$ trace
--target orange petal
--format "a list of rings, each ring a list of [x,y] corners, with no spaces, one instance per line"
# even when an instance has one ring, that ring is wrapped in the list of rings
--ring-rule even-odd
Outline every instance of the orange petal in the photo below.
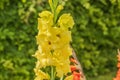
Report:
[[[71,65],[70,67],[72,72],[76,70],[77,70],[76,66]]]

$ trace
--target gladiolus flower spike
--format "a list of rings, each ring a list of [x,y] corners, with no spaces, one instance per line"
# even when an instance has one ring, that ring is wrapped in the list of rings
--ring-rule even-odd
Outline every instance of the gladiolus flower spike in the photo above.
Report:
[[[74,80],[78,80],[80,77],[79,73],[78,73],[74,71],[78,68],[70,68],[70,62],[69,58],[72,54],[72,48],[70,46],[70,42],[72,41],[71,36],[71,32],[69,28],[73,29],[74,21],[72,17],[69,13],[62,14],[61,17],[59,14],[63,7],[64,6],[60,5],[58,0],[49,0],[49,3],[52,11],[51,11],[46,10],[39,13],[38,24],[38,33],[36,37],[38,48],[38,49],[35,54],[34,57],[36,57],[37,60],[36,65],[34,69],[35,75],[35,79],[33,80]],[[66,76],[69,72],[70,74],[72,69],[72,71],[73,75]],[[73,62],[75,62],[74,59]],[[59,15],[60,17],[57,16]]]

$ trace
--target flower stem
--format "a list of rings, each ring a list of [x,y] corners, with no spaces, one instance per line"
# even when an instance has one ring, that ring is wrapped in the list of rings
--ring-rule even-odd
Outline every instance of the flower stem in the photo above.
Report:
[[[52,12],[54,16],[54,17],[53,21],[55,25],[56,24],[57,16],[56,10],[58,5],[58,2],[60,1],[56,0],[49,0],[49,4],[51,8]]]
[[[51,66],[51,79],[49,80],[55,80],[55,77],[54,72],[55,74],[54,68],[55,67]]]
[[[55,24],[57,19],[57,15],[56,11],[58,3],[58,0],[54,0],[53,2],[54,12],[53,11],[54,17],[54,24]]]
[[[62,80],[63,80],[63,76],[59,79]]]

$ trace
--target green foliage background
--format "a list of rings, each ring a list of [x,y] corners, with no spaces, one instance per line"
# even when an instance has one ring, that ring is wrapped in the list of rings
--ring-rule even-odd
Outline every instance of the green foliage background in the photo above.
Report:
[[[111,72],[116,72],[116,58],[117,48],[120,48],[120,0],[72,0],[68,0],[65,5],[65,8],[63,12],[70,12],[74,18],[76,24],[75,25],[73,31],[72,29],[73,40],[72,45],[75,50],[87,76],[99,76],[99,75]],[[0,80],[32,80],[34,79],[34,75],[33,68],[34,68],[36,59],[32,57],[32,56],[37,48],[36,42],[35,40],[35,36],[37,33],[37,23],[38,13],[46,9],[50,10],[48,5],[47,0],[1,0],[0,3]]]

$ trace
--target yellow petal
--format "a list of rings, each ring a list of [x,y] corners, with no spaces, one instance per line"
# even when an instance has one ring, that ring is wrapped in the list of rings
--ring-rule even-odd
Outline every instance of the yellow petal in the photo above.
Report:
[[[34,69],[36,76],[37,77],[33,80],[45,80],[43,79],[48,80],[50,79],[50,76],[46,73],[44,73],[44,72],[40,70]]]
[[[61,16],[60,17],[58,21],[59,24],[61,28],[65,29],[65,30],[69,28],[72,28],[74,24],[74,21],[71,15],[69,14],[64,14]]]
[[[42,22],[43,22],[49,25],[50,26],[54,25],[53,24],[53,14],[49,11],[41,11],[43,12],[39,13],[40,18],[41,16]]]

